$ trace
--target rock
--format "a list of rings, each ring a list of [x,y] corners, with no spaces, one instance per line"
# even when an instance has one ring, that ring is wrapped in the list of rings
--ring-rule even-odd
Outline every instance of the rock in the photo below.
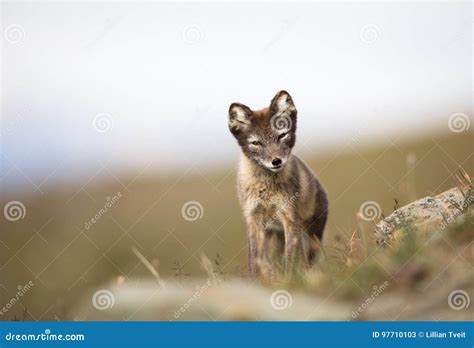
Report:
[[[473,202],[473,189],[462,189],[455,187],[433,197],[429,196],[418,200],[395,210],[392,214],[375,225],[375,237],[378,245],[387,244],[391,242],[398,231],[413,229],[423,232],[439,231],[445,228],[455,220],[458,216],[462,215]]]

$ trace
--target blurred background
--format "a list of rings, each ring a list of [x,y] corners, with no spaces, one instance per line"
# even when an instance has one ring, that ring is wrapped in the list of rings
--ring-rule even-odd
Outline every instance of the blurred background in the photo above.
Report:
[[[26,309],[32,319],[70,319],[66,308],[97,285],[109,281],[134,279],[149,273],[131,249],[135,246],[165,278],[180,278],[201,275],[200,254],[208,255],[222,273],[245,274],[247,253],[245,228],[236,196],[235,179],[239,148],[227,128],[227,109],[236,100],[256,109],[267,106],[277,91],[285,88],[293,97],[299,112],[296,152],[309,163],[327,189],[330,201],[330,216],[324,242],[327,246],[354,233],[356,213],[365,201],[377,202],[386,217],[395,207],[455,186],[453,175],[460,165],[473,174],[472,91],[472,4],[468,2],[353,2],[273,3],[41,2],[9,1],[1,3],[1,50],[0,201],[3,212],[0,221],[0,305],[7,302],[31,280],[34,284],[29,295],[0,318],[9,321]]]

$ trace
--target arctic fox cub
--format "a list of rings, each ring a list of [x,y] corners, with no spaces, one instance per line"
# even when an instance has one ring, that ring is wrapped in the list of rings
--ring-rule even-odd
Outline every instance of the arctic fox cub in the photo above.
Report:
[[[297,117],[297,111],[290,95],[285,91],[279,91],[272,100],[269,107],[255,111],[240,103],[234,103],[230,105],[228,124],[242,151],[238,174],[238,194],[247,225],[249,249],[249,272],[255,276],[265,271],[270,238],[276,237],[283,252],[285,269],[290,271],[300,258],[310,264],[314,262],[316,252],[315,243],[311,243],[312,237],[321,241],[328,214],[328,199],[324,189],[310,168],[298,157],[290,152],[294,146]]]

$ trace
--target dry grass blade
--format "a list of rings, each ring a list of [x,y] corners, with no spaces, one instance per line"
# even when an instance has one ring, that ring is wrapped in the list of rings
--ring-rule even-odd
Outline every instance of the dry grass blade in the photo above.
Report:
[[[201,257],[201,263],[209,278],[212,282],[214,284],[216,284],[220,282],[220,280],[217,276],[212,263],[210,259],[204,254],[202,252]]]
[[[465,171],[463,167],[462,168],[461,166],[459,170],[461,174],[469,185],[473,184],[472,183],[472,181],[470,175]]]
[[[155,279],[160,287],[162,287],[162,284],[159,273],[157,271],[151,263],[134,247],[132,247],[132,250],[134,253],[145,266],[152,274]]]
[[[459,173],[456,173],[455,176],[456,179],[461,187],[461,188],[465,188],[469,187],[471,188],[473,187],[472,182],[472,180],[469,174],[461,167],[458,168]]]

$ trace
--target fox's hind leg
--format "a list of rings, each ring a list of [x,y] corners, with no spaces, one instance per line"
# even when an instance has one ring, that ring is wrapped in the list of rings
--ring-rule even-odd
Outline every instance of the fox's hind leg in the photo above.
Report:
[[[328,215],[327,208],[326,204],[323,211],[317,213],[311,223],[307,230],[308,234],[307,246],[305,248],[305,257],[307,262],[310,266],[316,263],[317,259],[318,253],[322,246],[322,241],[323,235],[327,220]]]
[[[321,241],[318,238],[309,236],[308,234],[305,234],[303,240],[303,247],[304,257],[306,264],[306,266],[310,267],[317,263],[319,252],[322,247]]]

